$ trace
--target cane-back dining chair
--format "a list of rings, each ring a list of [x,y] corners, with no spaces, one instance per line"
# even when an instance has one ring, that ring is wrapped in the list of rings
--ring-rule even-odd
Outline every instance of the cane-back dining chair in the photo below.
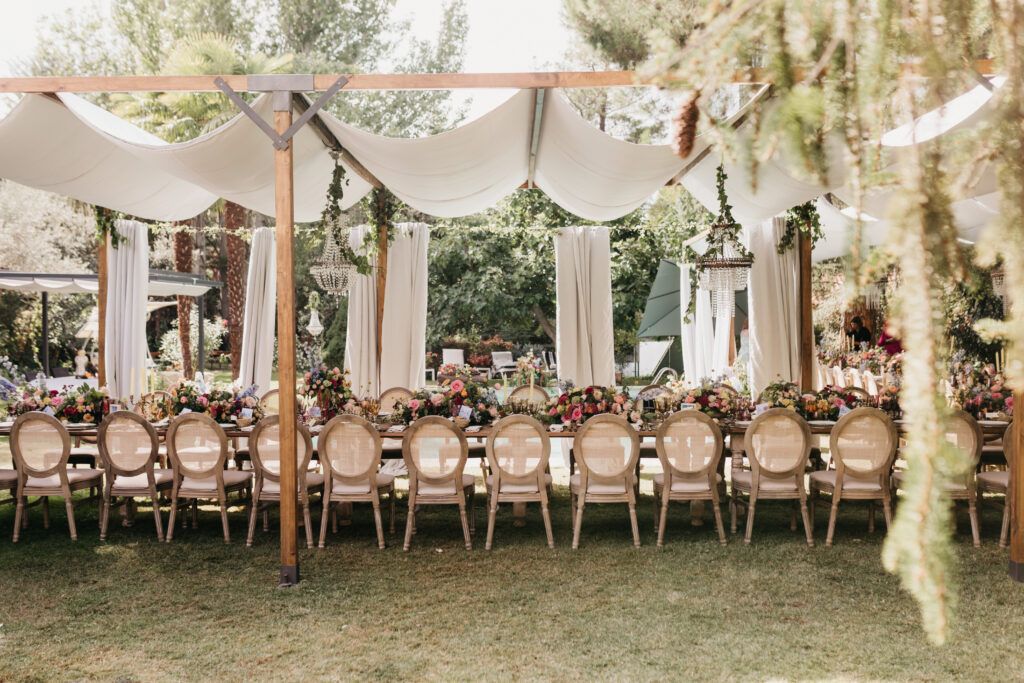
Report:
[[[271,389],[263,394],[259,400],[260,406],[266,416],[275,415],[279,414],[280,410],[279,406],[280,396],[278,389]]]
[[[173,486],[173,471],[168,469],[159,469],[155,467],[158,457],[159,441],[155,428],[141,415],[127,410],[108,414],[99,427],[98,438],[99,451],[106,473],[106,480],[103,492],[100,539],[106,540],[108,531],[110,511],[116,499],[121,499],[131,520],[134,516],[134,499],[140,497],[147,498],[151,500],[158,541],[164,540],[159,495]]]
[[[978,504],[983,501],[982,493],[991,493],[1003,496],[1003,505],[1002,522],[999,543],[999,547],[1006,547],[1008,543],[1011,504],[1010,500],[1012,490],[1009,484],[1011,472],[1016,463],[1013,462],[1012,441],[1012,425],[1006,428],[1002,441],[1002,446],[1006,462],[1006,470],[984,471],[977,474],[978,497]]]
[[[547,403],[550,397],[542,386],[535,385],[523,385],[514,389],[509,395],[505,402],[520,401],[526,402],[536,408],[543,408]]]
[[[225,543],[231,543],[227,512],[228,494],[232,492],[242,492],[250,486],[253,476],[251,471],[226,470],[224,466],[227,456],[227,437],[222,428],[208,415],[197,413],[185,413],[175,418],[169,426],[166,438],[168,453],[173,468],[172,506],[166,536],[166,542],[172,542],[179,500],[192,502],[192,524],[195,529],[198,524],[198,500],[215,500],[219,502]]]
[[[897,431],[890,417],[882,411],[872,407],[859,407],[842,416],[832,430],[830,437],[830,454],[836,466],[833,470],[811,472],[809,477],[811,522],[813,526],[816,499],[824,494],[831,495],[831,508],[825,545],[832,545],[840,500],[856,500],[881,501],[887,530],[892,523],[891,473],[898,446]],[[874,524],[869,520],[869,531]]]
[[[548,489],[552,480],[551,475],[546,473],[550,452],[550,438],[545,428],[535,418],[525,415],[512,415],[499,420],[493,427],[485,449],[491,474],[485,479],[488,492],[488,527],[485,549],[490,550],[492,546],[498,506],[502,503],[540,503],[549,548],[555,547],[549,511]]]
[[[865,389],[854,385],[842,387],[842,392],[853,396],[863,403],[867,403],[871,401],[871,396]]]
[[[472,514],[474,507],[475,476],[464,473],[468,452],[468,446],[463,432],[450,421],[439,416],[427,416],[416,420],[405,432],[403,443],[403,456],[409,472],[408,516],[405,531],[404,550],[409,550],[416,527],[416,508],[422,505],[458,505],[466,549],[472,549],[471,531],[474,524],[467,516],[467,503]]]
[[[16,509],[13,537],[14,542],[18,542],[29,496],[42,498],[44,528],[49,528],[49,496],[59,496],[64,498],[71,540],[77,540],[77,530],[75,522],[73,492],[84,489],[99,488],[102,484],[102,471],[95,469],[77,469],[67,467],[71,448],[68,432],[60,422],[50,415],[40,412],[31,412],[21,415],[16,419],[11,432],[11,448],[17,474]]]
[[[730,503],[732,532],[736,532],[736,516],[741,494],[748,496],[746,528],[744,542],[750,544],[756,507],[758,500],[798,500],[808,546],[814,545],[807,503],[807,496],[804,477],[811,451],[811,434],[808,424],[793,411],[785,408],[772,408],[754,418],[746,433],[745,442],[751,470],[734,470],[732,481],[733,494]]]
[[[246,547],[252,547],[255,531],[256,521],[262,503],[264,515],[264,530],[268,531],[269,523],[268,504],[281,502],[281,488],[280,477],[282,456],[280,438],[280,415],[271,415],[259,421],[250,436],[250,452],[255,478],[250,509]],[[313,547],[312,527],[309,494],[323,490],[324,475],[308,471],[313,449],[311,435],[305,426],[297,422],[295,435],[296,441],[296,474],[297,500],[302,510],[308,549]]]
[[[604,414],[589,418],[574,438],[574,452],[580,471],[570,476],[570,488],[574,530],[572,546],[574,550],[578,548],[585,503],[624,503],[628,506],[634,546],[639,548],[640,540],[636,512],[637,484],[635,470],[639,455],[639,438],[635,429],[622,417]]]
[[[381,392],[378,402],[379,410],[380,414],[390,414],[394,412],[400,402],[405,402],[412,398],[414,394],[411,390],[403,387],[392,387]]]
[[[325,480],[319,542],[319,547],[324,549],[329,517],[333,505],[346,503],[369,502],[372,507],[379,549],[384,549],[386,545],[381,516],[380,495],[388,494],[390,532],[395,533],[396,496],[394,475],[380,472],[382,449],[382,440],[375,427],[363,418],[348,414],[337,416],[330,420],[318,437],[318,450],[325,472]]]
[[[718,486],[722,479],[717,470],[723,453],[723,436],[717,424],[706,414],[693,410],[676,412],[659,426],[656,438],[656,449],[664,473],[655,474],[653,479],[656,509],[655,515],[658,520],[658,547],[663,545],[670,501],[683,501],[706,500],[711,501],[720,543],[724,545],[727,541],[721,513]]]
[[[983,436],[977,421],[969,414],[962,410],[952,413],[949,417],[944,435],[947,442],[953,446],[961,455],[961,473],[946,483],[944,493],[952,501],[967,501],[974,547],[980,547],[980,533],[977,509],[977,497],[978,489],[976,472],[983,448]],[[905,472],[896,472],[893,477],[896,487],[901,489],[906,477]]]

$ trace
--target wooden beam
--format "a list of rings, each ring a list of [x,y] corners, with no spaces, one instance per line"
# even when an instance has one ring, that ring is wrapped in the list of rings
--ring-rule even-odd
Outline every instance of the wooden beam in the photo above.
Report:
[[[280,581],[281,586],[292,586],[299,582],[299,565],[297,553],[297,522],[296,421],[295,314],[295,290],[293,278],[294,198],[293,189],[293,144],[291,140],[284,150],[275,149],[276,273],[280,440]],[[286,131],[292,123],[292,111],[289,93],[274,93],[274,115],[275,129],[279,133]]]
[[[106,386],[105,347],[105,336],[106,332],[105,317],[107,301],[108,277],[108,261],[107,254],[109,242],[109,236],[104,236],[103,240],[99,240],[97,257],[98,267],[98,283],[97,306],[98,328],[98,383],[100,387]],[[97,208],[99,212],[107,209]]]
[[[381,366],[383,322],[386,289],[389,239],[388,239],[390,216],[378,223],[376,274],[376,334],[378,383]],[[387,201],[383,194],[386,190],[377,192],[376,200],[380,202]],[[379,216],[385,216],[384,211],[380,210],[374,212]],[[378,387],[379,392],[386,387]]]
[[[537,154],[539,146],[544,107],[544,101],[546,94],[545,89],[534,89],[531,134],[529,150],[528,174],[526,185],[529,189],[536,187],[534,178],[535,174]]]
[[[1024,420],[1017,419],[1012,422],[1012,445],[1006,452],[1010,473],[1010,480],[1006,503],[1010,508],[1010,537],[1009,574],[1015,581],[1024,582],[1024,505],[1018,504],[1024,491]],[[1013,393],[1015,405],[1024,405],[1024,390],[1019,389]]]
[[[376,189],[384,187],[383,183],[359,162],[349,151],[344,148],[336,137],[323,121],[318,113],[310,119],[309,124],[314,133],[318,136],[326,148],[337,151],[343,162]],[[309,102],[300,93],[293,93],[293,102],[296,109],[301,115],[309,108]]]
[[[407,90],[501,88],[592,88],[642,85],[633,71],[565,71],[560,72],[458,73],[385,74],[321,74],[313,77],[313,91],[324,91],[342,76],[349,79],[343,90]],[[201,76],[119,76],[9,77],[0,78],[0,93],[117,92],[163,92],[178,91],[201,92],[220,92],[214,81],[219,78],[237,92],[250,92],[250,83],[248,75],[205,75]]]
[[[800,374],[800,386],[803,391],[813,391],[813,353],[814,345],[813,332],[811,276],[812,268],[812,239],[802,231],[798,231],[799,265],[799,291],[800,313],[799,344]]]

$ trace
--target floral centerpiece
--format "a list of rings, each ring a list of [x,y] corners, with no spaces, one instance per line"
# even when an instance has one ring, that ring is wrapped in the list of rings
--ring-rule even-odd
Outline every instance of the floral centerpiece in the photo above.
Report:
[[[895,419],[902,417],[902,411],[899,401],[899,387],[894,385],[890,385],[880,389],[879,393],[876,400],[877,407]]]
[[[536,384],[543,386],[546,384],[548,378],[543,360],[535,356],[531,350],[524,355],[516,358],[516,371],[513,377],[513,384],[517,386],[532,386]]]
[[[234,421],[242,428],[260,420],[264,415],[264,411],[256,395],[257,387],[253,385],[235,396],[228,393],[229,398],[217,401],[218,414],[213,417],[219,421],[229,422]],[[214,401],[211,400],[211,416],[213,413]]]
[[[643,421],[640,407],[623,391],[619,391],[614,387],[589,386],[584,388],[570,388],[548,403],[547,417],[554,422],[562,424],[570,428],[577,428],[592,416],[602,414],[624,415],[631,423],[639,424]]]
[[[500,416],[497,397],[494,390],[480,384],[457,379],[442,386],[439,391],[420,390],[409,399],[400,403],[395,413],[407,424],[427,415],[436,415],[463,421],[465,425],[489,425]]]
[[[9,407],[9,415],[16,417],[22,414],[34,411],[46,411],[48,407],[51,413],[55,414],[63,400],[58,391],[43,389],[33,386],[29,386],[22,389],[19,397]]]
[[[472,366],[465,364],[445,363],[438,368],[437,375],[438,380],[444,383],[449,383],[459,378],[464,382],[469,382],[473,380],[475,372]]]
[[[56,410],[56,416],[61,420],[69,423],[98,424],[109,410],[108,396],[105,388],[97,389],[84,384],[77,387],[65,390],[60,396],[61,400]]]
[[[759,403],[766,404],[771,407],[781,407],[796,411],[799,404],[802,398],[802,393],[796,385],[788,382],[775,382],[766,386],[760,395]]]
[[[707,414],[714,419],[724,419],[735,418],[743,406],[743,401],[735,392],[722,386],[709,383],[705,383],[699,386],[678,390],[673,393],[673,409],[679,410],[691,407]]]
[[[209,397],[195,381],[183,380],[168,390],[171,397],[171,411],[173,415],[179,415],[185,412],[193,412],[206,413],[209,405]]]
[[[325,363],[305,373],[298,394],[305,397],[320,409],[321,418],[326,421],[347,410],[351,413],[351,407],[355,405],[355,400],[347,374],[343,372],[337,367],[329,368]]]
[[[807,420],[825,420],[836,421],[846,411],[843,409],[851,410],[861,405],[863,401],[854,394],[846,392],[843,388],[835,386],[828,386],[814,394],[803,394],[796,410]]]

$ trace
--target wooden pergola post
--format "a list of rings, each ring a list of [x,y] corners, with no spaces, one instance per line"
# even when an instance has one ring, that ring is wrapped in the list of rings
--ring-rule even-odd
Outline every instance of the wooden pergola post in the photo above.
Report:
[[[1006,504],[1010,506],[1010,536],[1009,575],[1015,581],[1024,582],[1024,507],[1019,502],[1024,494],[1024,460],[1021,456],[1024,451],[1024,419],[1015,419],[1012,423],[1012,443],[1009,455],[1010,478]],[[1014,392],[1014,407],[1024,405],[1024,390],[1019,389]]]
[[[812,271],[812,242],[810,236],[798,230],[799,270],[799,300],[800,310],[799,333],[800,385],[802,391],[812,391],[814,380],[813,354],[814,350],[811,277]]]
[[[108,278],[108,264],[107,255],[109,240],[109,235],[104,234],[98,245],[98,293],[97,298],[98,336],[98,384],[101,388],[106,385],[105,359],[105,317],[107,300]]]
[[[378,383],[381,367],[383,320],[386,288],[389,239],[389,219],[380,221],[377,227],[376,292],[376,332]],[[378,195],[379,201],[386,201],[381,190]],[[378,387],[380,391],[386,387]]]
[[[293,270],[294,202],[293,183],[293,146],[290,138],[283,147],[275,149],[276,279],[280,434],[280,565],[280,586],[292,586],[299,582],[299,564],[297,552],[297,483],[296,458],[288,455],[296,453],[296,425],[295,304]],[[278,92],[273,93],[275,131],[282,136],[292,125],[291,92]]]

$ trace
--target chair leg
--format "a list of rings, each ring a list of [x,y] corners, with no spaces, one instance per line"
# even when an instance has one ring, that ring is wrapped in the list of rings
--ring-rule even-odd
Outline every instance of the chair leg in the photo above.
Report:
[[[722,514],[720,507],[720,503],[717,498],[712,501],[713,509],[717,531],[718,531],[719,539],[721,545],[726,545],[727,543]]]
[[[806,496],[805,492],[801,491],[800,502],[800,508],[808,546],[813,548],[814,544],[812,528],[810,522]]]
[[[230,534],[228,522],[226,501],[223,498],[219,500],[224,538],[226,544],[230,543]]]
[[[751,540],[757,498],[756,497],[756,492],[752,491],[750,496],[749,503],[747,507],[747,519],[744,540],[744,544],[750,544]]]
[[[77,541],[77,530],[74,515],[74,504],[70,492],[65,499],[65,505],[67,513],[69,530],[72,541]]]
[[[259,504],[259,492],[254,490],[254,494],[250,504],[247,535],[246,543],[246,547],[252,547],[254,539],[256,522]]]
[[[653,528],[656,534],[659,528],[661,512],[661,497],[659,489],[655,486],[654,488],[653,503]]]
[[[981,544],[980,539],[979,523],[976,500],[973,496],[968,499],[969,512],[972,534],[973,544],[975,548],[980,547]]]
[[[177,513],[179,505],[178,499],[174,496],[171,497],[171,507],[169,519],[165,540],[168,543],[172,541],[174,532]]]
[[[585,504],[585,500],[583,496],[577,496],[578,503],[578,507],[574,507],[574,527],[572,547],[573,551],[578,549],[584,508]]]
[[[25,510],[25,498],[21,496],[18,496],[16,502],[16,508],[14,526],[12,542],[17,543],[19,539]]]
[[[396,515],[396,507],[397,491],[393,484],[389,494],[389,533],[393,535],[395,533]]]
[[[263,532],[269,532],[270,528],[270,523],[269,508],[265,506],[263,512],[262,518],[263,524]]]
[[[552,549],[554,548],[554,542],[549,509],[547,503],[542,501],[541,512],[547,538],[548,547]]]
[[[663,491],[662,500],[659,512],[656,507],[657,534],[657,547],[663,547],[664,543],[664,536],[667,522],[667,518],[669,506],[669,500],[667,491]]]
[[[497,500],[497,493],[492,491],[490,503],[488,507],[488,512],[487,533],[485,543],[485,550],[491,550],[492,546],[498,505]]]
[[[322,506],[321,516],[320,533],[318,546],[322,549],[325,547],[325,543],[331,507],[330,495],[326,490],[321,502]]]
[[[460,517],[464,534],[465,546],[467,550],[472,550],[472,542],[466,506],[464,501],[459,503]]]
[[[157,533],[158,541],[163,541],[163,531],[159,495],[154,487],[151,491],[151,497],[154,519]]]
[[[999,543],[999,548],[1005,548],[1008,542],[1010,515],[1009,495],[1008,492],[1004,502],[1001,529]]]
[[[107,536],[109,515],[111,504],[111,494],[110,487],[108,486],[104,488],[104,495],[101,502],[100,513],[100,540],[105,541]]]
[[[312,525],[309,498],[308,500],[308,494],[304,497],[303,504],[303,514],[305,526],[307,549],[311,549],[314,547]]]
[[[404,551],[408,551],[410,548],[415,522],[415,501],[414,497],[410,497],[408,501],[408,511],[403,549]]]
[[[886,526],[887,534],[892,526],[892,504],[887,491],[883,493],[882,505],[883,503],[883,516]]]
[[[198,499],[192,499],[192,529],[198,529]]]
[[[798,503],[795,499],[791,507],[790,530],[795,532],[797,529]]]
[[[379,500],[375,499],[372,503],[375,524],[379,549],[385,549],[385,543],[381,513],[379,504]]]
[[[730,518],[730,533],[735,534],[737,533],[737,511],[736,494],[735,490],[729,500]]]
[[[868,533],[872,535],[875,531],[875,505],[873,501],[869,501],[868,506]]]
[[[43,511],[43,526],[44,530],[48,530],[50,526],[50,512],[49,497],[45,496],[41,498],[41,503]]]
[[[834,493],[833,496],[833,501],[831,506],[828,526],[826,539],[825,543],[826,547],[831,547],[833,543],[835,526],[839,507],[839,496]]]

